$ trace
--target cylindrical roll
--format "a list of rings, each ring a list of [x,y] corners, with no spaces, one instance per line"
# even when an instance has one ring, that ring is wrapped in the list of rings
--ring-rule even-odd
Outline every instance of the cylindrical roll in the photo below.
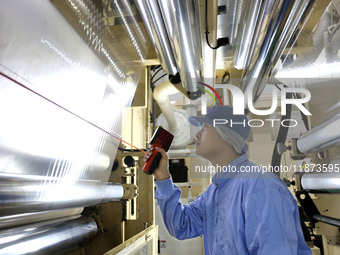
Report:
[[[60,219],[38,223],[26,225],[22,227],[18,227],[5,230],[0,233],[0,254],[9,254],[13,255],[26,254],[53,254],[62,250],[66,249],[90,239],[96,235],[97,231],[97,226],[94,220],[89,217],[76,218],[80,215]]]
[[[63,209],[59,210],[47,211],[32,213],[26,213],[14,215],[12,215],[0,217],[0,229],[12,227],[32,223],[44,221],[54,219],[80,214],[83,210],[83,208],[73,208],[71,209]]]
[[[340,193],[340,175],[339,171],[334,173],[306,173],[302,176],[301,181],[302,186],[305,190],[313,192],[319,192],[336,193]]]
[[[75,183],[64,180],[59,182],[25,182],[1,183],[0,188],[0,201],[1,207],[0,216],[51,210],[89,206],[119,200],[124,196],[124,190],[122,185],[118,184],[98,182],[93,182]]]

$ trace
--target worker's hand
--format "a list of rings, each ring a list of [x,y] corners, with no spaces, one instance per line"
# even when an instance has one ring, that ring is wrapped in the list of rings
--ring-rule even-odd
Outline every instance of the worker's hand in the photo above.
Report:
[[[155,147],[151,146],[146,155],[144,158],[145,163],[150,157],[151,157],[154,150],[157,150],[162,156],[161,160],[160,160],[158,168],[154,171],[153,175],[154,175],[157,181],[165,180],[166,179],[170,178],[170,174],[168,168],[168,157],[164,149],[163,148]]]

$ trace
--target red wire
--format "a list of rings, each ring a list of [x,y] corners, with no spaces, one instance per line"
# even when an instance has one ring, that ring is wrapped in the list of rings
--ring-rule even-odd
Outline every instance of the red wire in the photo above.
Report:
[[[23,84],[19,82],[7,75],[1,72],[0,73],[1,75],[6,78],[35,94],[64,110],[73,115],[84,121],[93,126],[99,129],[105,133],[121,141],[138,150],[144,153],[144,154],[148,154],[146,152],[131,144],[120,138],[115,134],[111,133],[87,120],[80,116],[74,113],[60,105],[51,100],[44,96],[31,89]]]
[[[213,91],[219,100],[220,104],[223,105],[220,97],[214,88],[209,85],[202,82],[196,82],[202,85],[207,87]]]

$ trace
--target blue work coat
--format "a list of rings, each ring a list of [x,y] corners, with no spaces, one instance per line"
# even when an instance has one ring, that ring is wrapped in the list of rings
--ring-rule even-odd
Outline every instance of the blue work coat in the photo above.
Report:
[[[257,166],[248,160],[247,155],[243,155],[229,164],[238,171],[234,173],[226,172],[220,172],[213,177],[212,182],[203,193],[188,205],[182,205],[179,200],[182,191],[169,179],[155,182],[157,187],[156,196],[163,216],[164,222],[170,234],[181,240],[204,235],[204,247],[205,255],[215,254],[242,255],[272,255],[312,255],[311,251],[305,242],[300,223],[297,202],[281,179],[272,173],[240,173],[241,166],[250,166]]]

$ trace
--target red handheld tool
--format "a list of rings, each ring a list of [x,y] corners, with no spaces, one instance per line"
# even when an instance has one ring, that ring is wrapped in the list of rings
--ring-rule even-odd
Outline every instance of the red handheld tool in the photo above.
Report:
[[[150,144],[154,147],[160,147],[164,149],[166,152],[169,149],[171,144],[174,137],[173,135],[166,130],[161,127],[158,127],[155,131],[151,139]],[[157,168],[162,157],[160,153],[156,150],[154,150],[152,155],[144,165],[143,167],[143,171],[147,174],[152,174]]]

